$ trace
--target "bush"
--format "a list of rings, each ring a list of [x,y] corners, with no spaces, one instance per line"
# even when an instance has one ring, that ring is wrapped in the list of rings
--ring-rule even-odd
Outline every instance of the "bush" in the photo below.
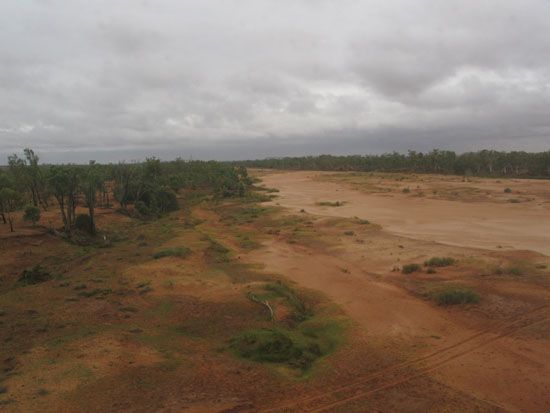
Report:
[[[51,274],[43,269],[40,265],[36,265],[29,269],[24,270],[19,278],[19,282],[29,285],[37,284],[43,282],[47,281],[51,278]]]
[[[480,298],[478,294],[472,291],[467,289],[457,288],[449,288],[435,294],[435,300],[438,304],[443,306],[450,305],[464,304],[471,303],[475,303],[479,302]]]
[[[343,205],[343,202],[338,201],[334,202],[328,201],[320,201],[322,202],[317,202],[317,205],[322,206],[323,206],[339,207]]]
[[[160,213],[165,213],[177,210],[179,209],[179,207],[176,194],[173,190],[168,187],[161,187],[155,195],[157,205]]]
[[[456,263],[455,259],[451,257],[433,257],[431,258],[425,262],[425,265],[429,267],[444,267],[452,265]]]
[[[28,221],[32,222],[33,226],[40,220],[41,213],[39,208],[33,205],[29,205],[25,207],[23,219],[26,221]]]
[[[402,193],[407,194],[411,192],[410,188],[408,187],[404,188],[403,187]]]
[[[75,225],[76,229],[84,232],[91,233],[92,229],[92,224],[90,216],[87,214],[78,214],[76,217],[75,221]]]
[[[145,203],[146,202],[141,201],[137,201],[134,206],[136,211],[141,215],[144,216],[149,216],[151,212],[150,211],[150,210]]]
[[[248,331],[236,337],[231,340],[231,348],[241,357],[259,362],[280,363],[284,363],[298,368],[305,369],[309,368],[315,359],[323,355],[323,353],[319,345],[314,342],[304,343],[297,343],[286,333],[282,331],[274,329],[258,329]]]
[[[512,189],[508,187],[504,189],[504,193],[511,193],[512,191]]]
[[[156,259],[160,259],[166,257],[172,256],[175,257],[184,258],[188,256],[191,252],[191,250],[185,247],[178,247],[176,248],[172,248],[159,251],[153,254],[153,258]]]
[[[426,271],[427,274],[435,274],[436,272],[435,268],[433,267],[428,267],[428,269]]]
[[[415,263],[410,263],[412,264],[407,264],[403,265],[402,272],[404,274],[408,274],[419,271],[421,270],[421,266],[419,264]]]

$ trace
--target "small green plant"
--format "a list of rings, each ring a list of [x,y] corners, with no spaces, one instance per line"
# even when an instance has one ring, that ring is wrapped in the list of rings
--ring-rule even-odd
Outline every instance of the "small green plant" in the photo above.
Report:
[[[174,248],[171,248],[162,250],[157,252],[153,254],[153,258],[156,259],[160,259],[166,257],[171,257],[186,258],[191,252],[192,251],[188,248],[184,247],[178,247]]]
[[[428,267],[426,271],[427,274],[435,274],[437,272],[434,267]]]
[[[452,265],[456,263],[455,259],[451,257],[432,257],[424,263],[426,265],[424,266],[433,267],[444,267]]]
[[[402,189],[402,193],[407,194],[411,192],[410,188],[408,187],[406,187]]]
[[[415,263],[409,263],[411,264],[407,264],[403,265],[402,269],[402,273],[405,274],[409,274],[420,271],[421,270],[421,266],[419,264]]]
[[[504,193],[511,193],[512,191],[512,189],[508,187],[504,189]]]
[[[465,304],[474,303],[478,303],[480,299],[478,294],[470,290],[464,288],[450,287],[435,294],[434,298],[438,305],[444,306],[451,305]]]
[[[29,205],[25,207],[23,219],[28,222],[32,222],[33,228],[40,219],[41,215],[40,209],[37,207],[33,205]]]
[[[349,231],[344,231],[344,235],[348,236],[352,236],[355,235],[355,232],[351,230],[347,230]]]

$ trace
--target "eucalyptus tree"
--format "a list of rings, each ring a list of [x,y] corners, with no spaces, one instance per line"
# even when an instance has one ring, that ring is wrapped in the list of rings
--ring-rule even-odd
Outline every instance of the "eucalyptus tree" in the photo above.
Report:
[[[58,203],[65,233],[70,236],[73,228],[76,216],[76,207],[78,202],[79,186],[79,175],[76,167],[69,165],[52,165],[48,171],[48,182],[51,190]]]
[[[16,154],[14,154],[8,157],[8,161],[9,169],[17,183],[18,187],[23,188],[29,195],[34,206],[42,206],[45,210],[47,206],[47,200],[46,181],[42,169],[39,164],[39,157],[31,148],[25,148],[23,152],[25,157],[21,158]]]
[[[13,189],[8,187],[5,187],[0,190],[0,208],[3,212],[3,214],[7,215],[7,220],[10,226],[10,232],[14,232],[13,222],[13,218],[12,213],[19,209],[22,205],[22,198],[20,193]]]
[[[88,166],[82,170],[81,186],[89,212],[90,224],[89,230],[92,235],[95,235],[96,231],[95,215],[95,211],[97,200],[97,194],[104,182],[102,168],[94,161],[90,161]]]

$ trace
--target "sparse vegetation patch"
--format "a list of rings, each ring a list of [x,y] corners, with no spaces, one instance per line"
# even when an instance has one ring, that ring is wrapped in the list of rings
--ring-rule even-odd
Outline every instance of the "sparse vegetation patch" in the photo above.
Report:
[[[29,269],[24,270],[19,278],[19,282],[26,285],[31,285],[41,283],[47,281],[51,279],[51,274],[39,265],[35,265],[35,266]]]
[[[403,265],[402,269],[402,273],[405,274],[409,274],[420,271],[422,268],[420,264],[414,263],[409,263],[411,264],[407,264]]]
[[[425,266],[432,267],[443,267],[450,266],[456,263],[456,259],[455,259],[451,257],[433,257],[431,258],[425,262]]]
[[[478,303],[481,297],[475,292],[465,288],[454,287],[450,287],[435,293],[433,297],[437,304],[442,306],[463,304]]]
[[[315,203],[319,206],[322,206],[337,207],[344,205],[344,202],[338,201],[333,202],[331,201],[322,201]]]
[[[192,251],[188,248],[184,247],[178,247],[174,248],[171,248],[162,250],[157,252],[153,254],[153,258],[156,259],[160,259],[166,257],[171,257],[186,258],[191,252]]]

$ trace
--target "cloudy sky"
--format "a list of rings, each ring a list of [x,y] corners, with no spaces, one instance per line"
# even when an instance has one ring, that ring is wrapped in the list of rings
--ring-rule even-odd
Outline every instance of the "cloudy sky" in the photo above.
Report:
[[[1,0],[0,5],[0,164],[7,154],[31,145],[46,161],[129,160],[147,156],[225,159],[327,153],[377,153],[387,151],[428,150],[434,147],[464,151],[486,148],[536,150],[550,150],[550,0],[195,0]]]

